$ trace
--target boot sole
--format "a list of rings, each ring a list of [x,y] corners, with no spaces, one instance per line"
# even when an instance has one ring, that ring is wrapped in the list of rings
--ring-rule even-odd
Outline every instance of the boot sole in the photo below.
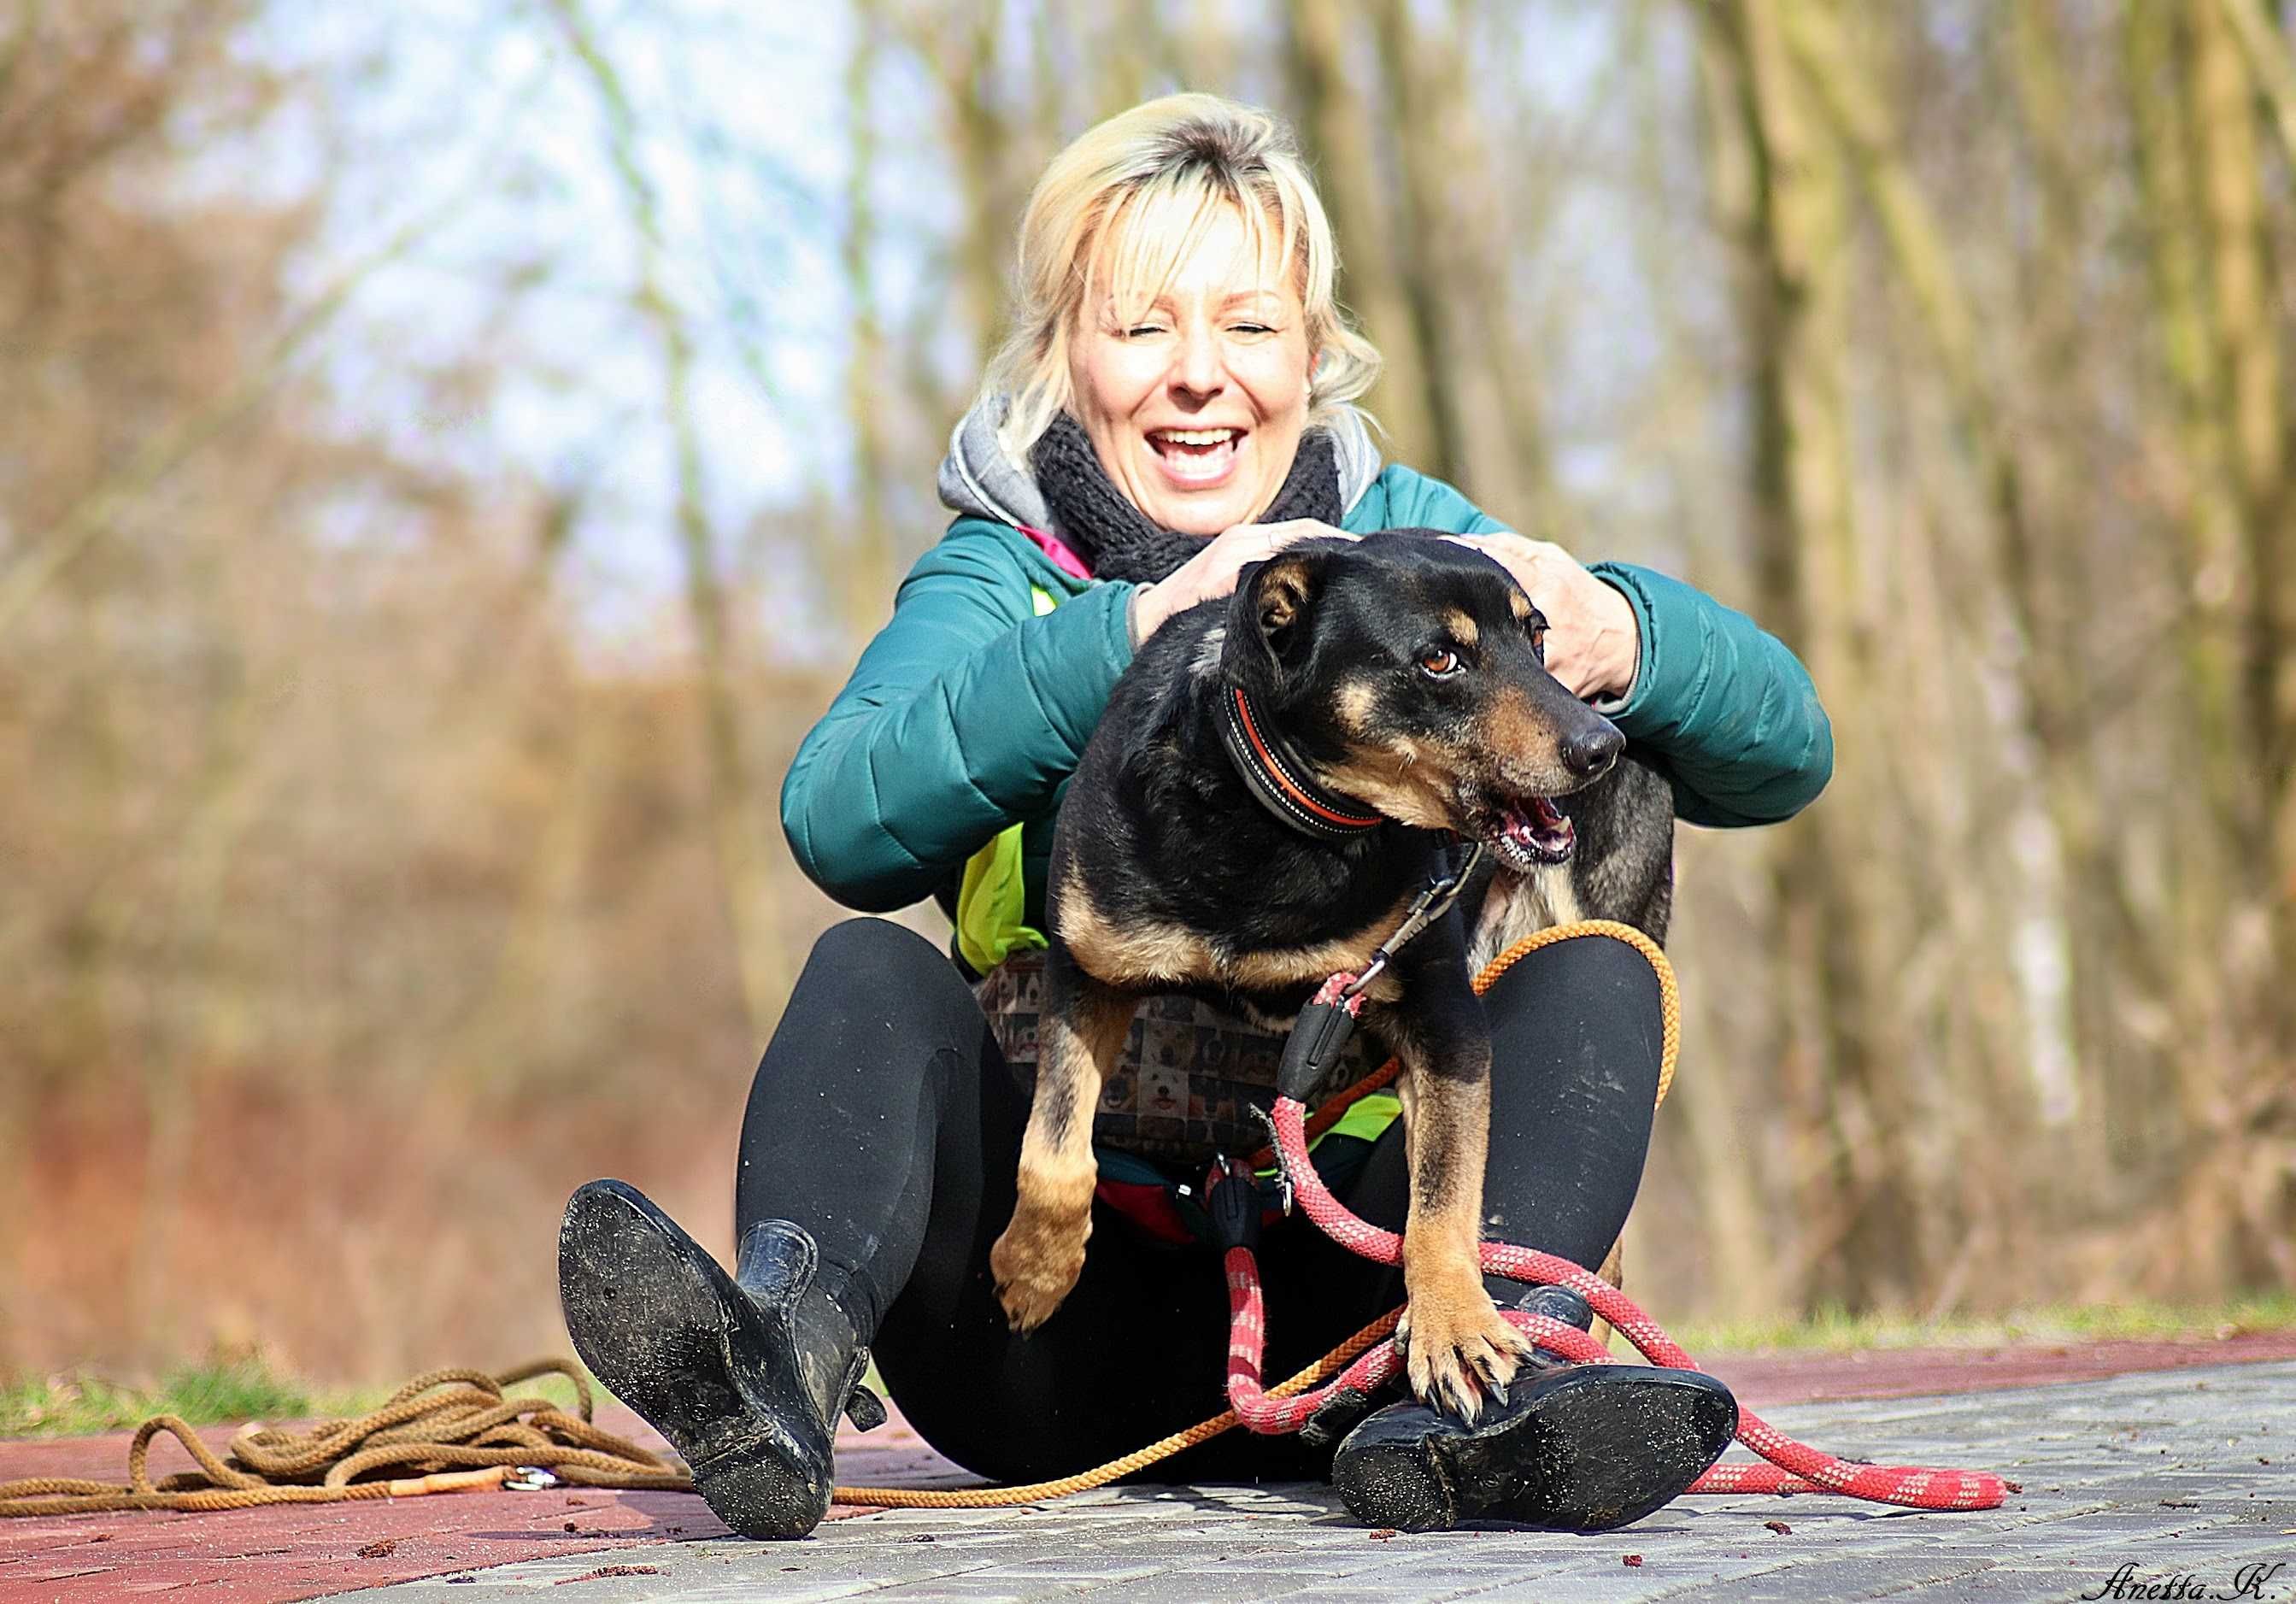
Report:
[[[584,1362],[614,1394],[659,1430],[693,1473],[696,1487],[715,1514],[737,1534],[750,1538],[794,1538],[808,1534],[827,1510],[828,1479],[808,1468],[811,1456],[772,1415],[752,1407],[738,1382],[731,1342],[744,1319],[704,1266],[709,1255],[641,1195],[616,1181],[586,1185],[570,1203],[561,1231],[559,1267],[562,1304],[569,1333]],[[743,1340],[773,1340],[751,1316]]]
[[[1680,1495],[1718,1457],[1734,1435],[1738,1411],[1726,1392],[1705,1379],[1636,1368],[1587,1365],[1554,1379],[1526,1411],[1480,1429],[1428,1431],[1373,1418],[1352,1436],[1334,1462],[1333,1480],[1349,1510],[1365,1523],[1414,1531],[1449,1530],[1467,1519],[1496,1519],[1582,1533],[1605,1532],[1636,1521]]]

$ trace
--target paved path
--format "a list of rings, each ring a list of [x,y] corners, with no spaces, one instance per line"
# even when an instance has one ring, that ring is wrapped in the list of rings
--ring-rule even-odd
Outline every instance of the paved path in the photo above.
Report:
[[[1605,1601],[1719,1598],[1743,1604],[1888,1597],[1996,1600],[2243,1596],[2296,1601],[2296,1363],[2280,1360],[1953,1395],[1794,1405],[1765,1411],[1784,1430],[1844,1455],[1998,1469],[2024,1485],[2001,1511],[1931,1515],[1816,1496],[1684,1500],[1628,1531],[1585,1538],[1498,1528],[1384,1537],[1353,1526],[1324,1488],[1116,1489],[1011,1512],[890,1512],[834,1523],[796,1545],[688,1540],[543,1559],[357,1592],[360,1604],[545,1599],[615,1604],[627,1600],[963,1600],[969,1604],[1074,1598],[1130,1604],[1293,1599],[1335,1604],[1472,1599]]]

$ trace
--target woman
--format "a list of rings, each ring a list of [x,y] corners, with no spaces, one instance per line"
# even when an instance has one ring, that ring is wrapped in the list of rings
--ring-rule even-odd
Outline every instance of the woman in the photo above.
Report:
[[[685,1456],[713,1509],[745,1534],[801,1535],[825,1512],[836,1418],[877,1411],[857,1382],[870,1354],[910,1422],[950,1459],[998,1480],[1073,1474],[1210,1413],[1223,1379],[1227,1326],[1218,1254],[1171,1242],[1175,1169],[1152,1164],[1160,1109],[1186,1128],[1186,1078],[1239,1041],[1235,1021],[1170,1019],[1128,1113],[1103,1105],[1103,1199],[1083,1278],[1054,1319],[1026,1338],[1009,1330],[988,1271],[988,1250],[1010,1217],[1028,1095],[1007,1059],[1026,1050],[1027,954],[1040,943],[1046,851],[1062,787],[1135,647],[1185,607],[1230,593],[1242,568],[1303,537],[1431,526],[1480,549],[1512,572],[1547,616],[1549,668],[1671,768],[1680,817],[1706,825],[1758,825],[1795,813],[1829,777],[1830,731],[1800,664],[1748,620],[1649,570],[1574,560],[1504,529],[1447,486],[1380,460],[1351,402],[1371,384],[1378,357],[1333,303],[1334,244],[1307,172],[1276,119],[1208,95],[1175,95],[1090,130],[1051,163],[1023,216],[1015,325],[939,473],[956,521],[900,587],[893,615],[796,756],[783,794],[784,829],[800,865],[838,901],[874,911],[937,896],[955,924],[955,959],[890,922],[856,918],[818,942],[757,1073],[742,1134],[732,1277],[633,1189],[601,1180],[575,1194],[562,1238],[562,1298],[582,1357]],[[1178,1477],[1318,1477],[1336,1472],[1352,1509],[1373,1524],[1423,1527],[1485,1514],[1584,1531],[1624,1523],[1675,1496],[1726,1444],[1735,1406],[1712,1378],[1628,1366],[1568,1366],[1541,1355],[1472,1428],[1398,1394],[1297,1439],[1228,1435],[1166,1463]],[[1490,1234],[1599,1264],[1632,1206],[1649,1139],[1662,1031],[1649,966],[1619,942],[1561,942],[1516,965],[1487,996],[1496,1062],[1486,1210]],[[1261,1252],[1273,1325],[1269,1371],[1285,1374],[1398,1302],[1398,1279],[1292,1220],[1269,1230]],[[1407,1194],[1393,1099],[1369,1100],[1316,1150],[1316,1165],[1358,1213],[1398,1228]],[[1699,1389],[1696,1431],[1663,1443],[1636,1427],[1663,1389]],[[1494,1295],[1586,1326],[1588,1310],[1569,1292],[1494,1284]],[[1351,1457],[1377,1444],[1390,1474],[1349,1478]],[[1418,1468],[1394,1477],[1399,1443]]]

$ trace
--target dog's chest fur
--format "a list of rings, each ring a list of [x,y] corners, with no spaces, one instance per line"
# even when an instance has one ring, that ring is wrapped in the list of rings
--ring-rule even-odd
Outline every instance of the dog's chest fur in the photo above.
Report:
[[[1554,925],[1577,922],[1585,917],[1570,864],[1541,866],[1521,875],[1495,875],[1469,939],[1470,973],[1478,973],[1518,940]]]

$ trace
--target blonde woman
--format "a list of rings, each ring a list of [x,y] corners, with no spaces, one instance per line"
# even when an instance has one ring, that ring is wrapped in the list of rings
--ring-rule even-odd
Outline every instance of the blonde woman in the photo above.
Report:
[[[1135,647],[1182,610],[1229,594],[1242,569],[1301,537],[1431,526],[1475,545],[1515,576],[1547,616],[1549,668],[1671,771],[1680,818],[1725,827],[1784,819],[1818,793],[1831,771],[1829,728],[1800,663],[1747,619],[1652,571],[1574,558],[1503,528],[1448,486],[1382,460],[1353,403],[1376,374],[1377,353],[1333,302],[1334,242],[1308,172],[1278,119],[1215,97],[1183,95],[1142,105],[1091,130],[1053,160],[1021,220],[1013,331],[953,439],[939,486],[956,519],[898,588],[892,615],[794,759],[783,794],[784,831],[800,864],[832,898],[868,912],[936,897],[955,926],[949,951],[878,918],[840,924],[817,942],[755,1076],[741,1139],[732,1274],[631,1187],[600,1180],[574,1195],[561,1238],[562,1299],[582,1357],[685,1456],[713,1509],[747,1535],[802,1535],[826,1510],[836,1420],[879,1412],[859,1381],[870,1354],[910,1423],[951,1460],[999,1481],[1058,1477],[1107,1460],[1214,1411],[1224,1378],[1227,1317],[1219,1254],[1194,1238],[1190,1183],[1210,1152],[1259,1147],[1248,1104],[1273,1084],[1273,1039],[1183,998],[1148,1007],[1095,1119],[1102,1186],[1084,1274],[1055,1316],[1026,1337],[1011,1331],[992,1285],[988,1252],[1011,1215],[1028,1098],[1047,843],[1064,785]],[[1158,1467],[1177,1479],[1332,1477],[1366,1522],[1424,1528],[1485,1516],[1589,1531],[1633,1520],[1675,1496],[1727,1443],[1735,1405],[1711,1378],[1628,1366],[1569,1366],[1541,1356],[1471,1426],[1399,1394],[1333,1409],[1300,1438],[1220,1437]],[[1516,966],[1488,996],[1496,1063],[1485,1213],[1490,1233],[1596,1264],[1625,1222],[1644,1164],[1662,1035],[1654,977],[1619,942],[1562,942]],[[1269,1230],[1260,1252],[1273,1325],[1268,1371],[1284,1375],[1400,1301],[1395,1272],[1349,1255],[1297,1219]],[[1407,1188],[1393,1098],[1367,1098],[1315,1151],[1318,1170],[1359,1214],[1399,1227]],[[1587,1325],[1583,1302],[1546,1287],[1530,1305]]]

